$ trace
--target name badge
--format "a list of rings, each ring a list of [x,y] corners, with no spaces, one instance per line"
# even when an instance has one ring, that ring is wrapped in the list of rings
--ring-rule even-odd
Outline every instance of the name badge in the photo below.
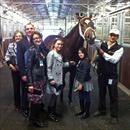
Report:
[[[43,62],[44,61],[40,60],[40,67],[43,66]]]
[[[108,85],[112,85],[113,79],[108,79]]]

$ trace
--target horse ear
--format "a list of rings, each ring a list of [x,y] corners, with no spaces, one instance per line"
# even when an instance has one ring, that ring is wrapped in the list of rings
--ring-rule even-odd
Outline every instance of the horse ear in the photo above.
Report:
[[[80,21],[84,16],[79,16],[76,18]]]

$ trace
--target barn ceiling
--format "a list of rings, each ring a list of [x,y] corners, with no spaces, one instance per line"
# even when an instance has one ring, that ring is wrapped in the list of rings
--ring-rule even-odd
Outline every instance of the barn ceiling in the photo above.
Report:
[[[7,7],[12,7],[13,11],[19,11],[26,15],[28,18],[34,21],[39,21],[43,19],[48,19],[55,18],[64,19],[66,16],[71,15],[76,15],[74,14],[78,12],[78,13],[91,14],[95,15],[104,10],[105,11],[110,12],[111,10],[111,8],[106,8],[108,9],[104,8],[109,5],[109,6],[114,7],[114,5],[118,3],[122,3],[125,4],[124,2],[130,1],[128,0],[1,0],[1,5],[5,3],[9,6]]]

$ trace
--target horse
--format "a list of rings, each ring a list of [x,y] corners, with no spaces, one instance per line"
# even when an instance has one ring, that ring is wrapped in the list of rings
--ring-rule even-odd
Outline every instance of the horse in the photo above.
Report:
[[[84,40],[86,40],[88,41],[93,39],[94,31],[89,25],[90,18],[88,17],[84,17],[84,18],[82,17],[77,24],[64,38],[63,36],[64,45],[62,53],[64,61],[68,61],[72,60],[78,62],[79,58],[78,57],[78,52],[79,48],[83,47]],[[68,95],[69,103],[73,102],[72,101],[72,91],[73,87],[74,79],[76,72],[76,65],[75,67],[71,67],[63,69],[63,82],[65,86],[65,76],[68,71],[70,73],[69,78],[69,90]],[[51,35],[47,37],[46,37],[44,41],[44,43],[49,49],[54,38],[62,38],[61,36],[55,35]],[[63,92],[61,95],[61,101],[63,101]],[[86,21],[87,19],[87,23]]]

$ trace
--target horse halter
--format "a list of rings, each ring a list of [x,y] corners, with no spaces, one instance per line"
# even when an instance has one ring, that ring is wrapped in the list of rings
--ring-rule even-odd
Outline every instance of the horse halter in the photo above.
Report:
[[[89,17],[86,18],[87,20],[82,19],[84,20],[80,19],[82,20],[81,23],[79,21],[79,32],[82,38],[88,42],[89,44],[93,44],[96,37],[95,32],[95,30],[90,26],[89,25],[90,21],[91,22],[88,18]],[[87,31],[88,32],[91,31],[91,37],[87,36],[89,35],[86,36]],[[84,30],[83,27],[82,28],[83,24],[85,24],[86,28]]]

